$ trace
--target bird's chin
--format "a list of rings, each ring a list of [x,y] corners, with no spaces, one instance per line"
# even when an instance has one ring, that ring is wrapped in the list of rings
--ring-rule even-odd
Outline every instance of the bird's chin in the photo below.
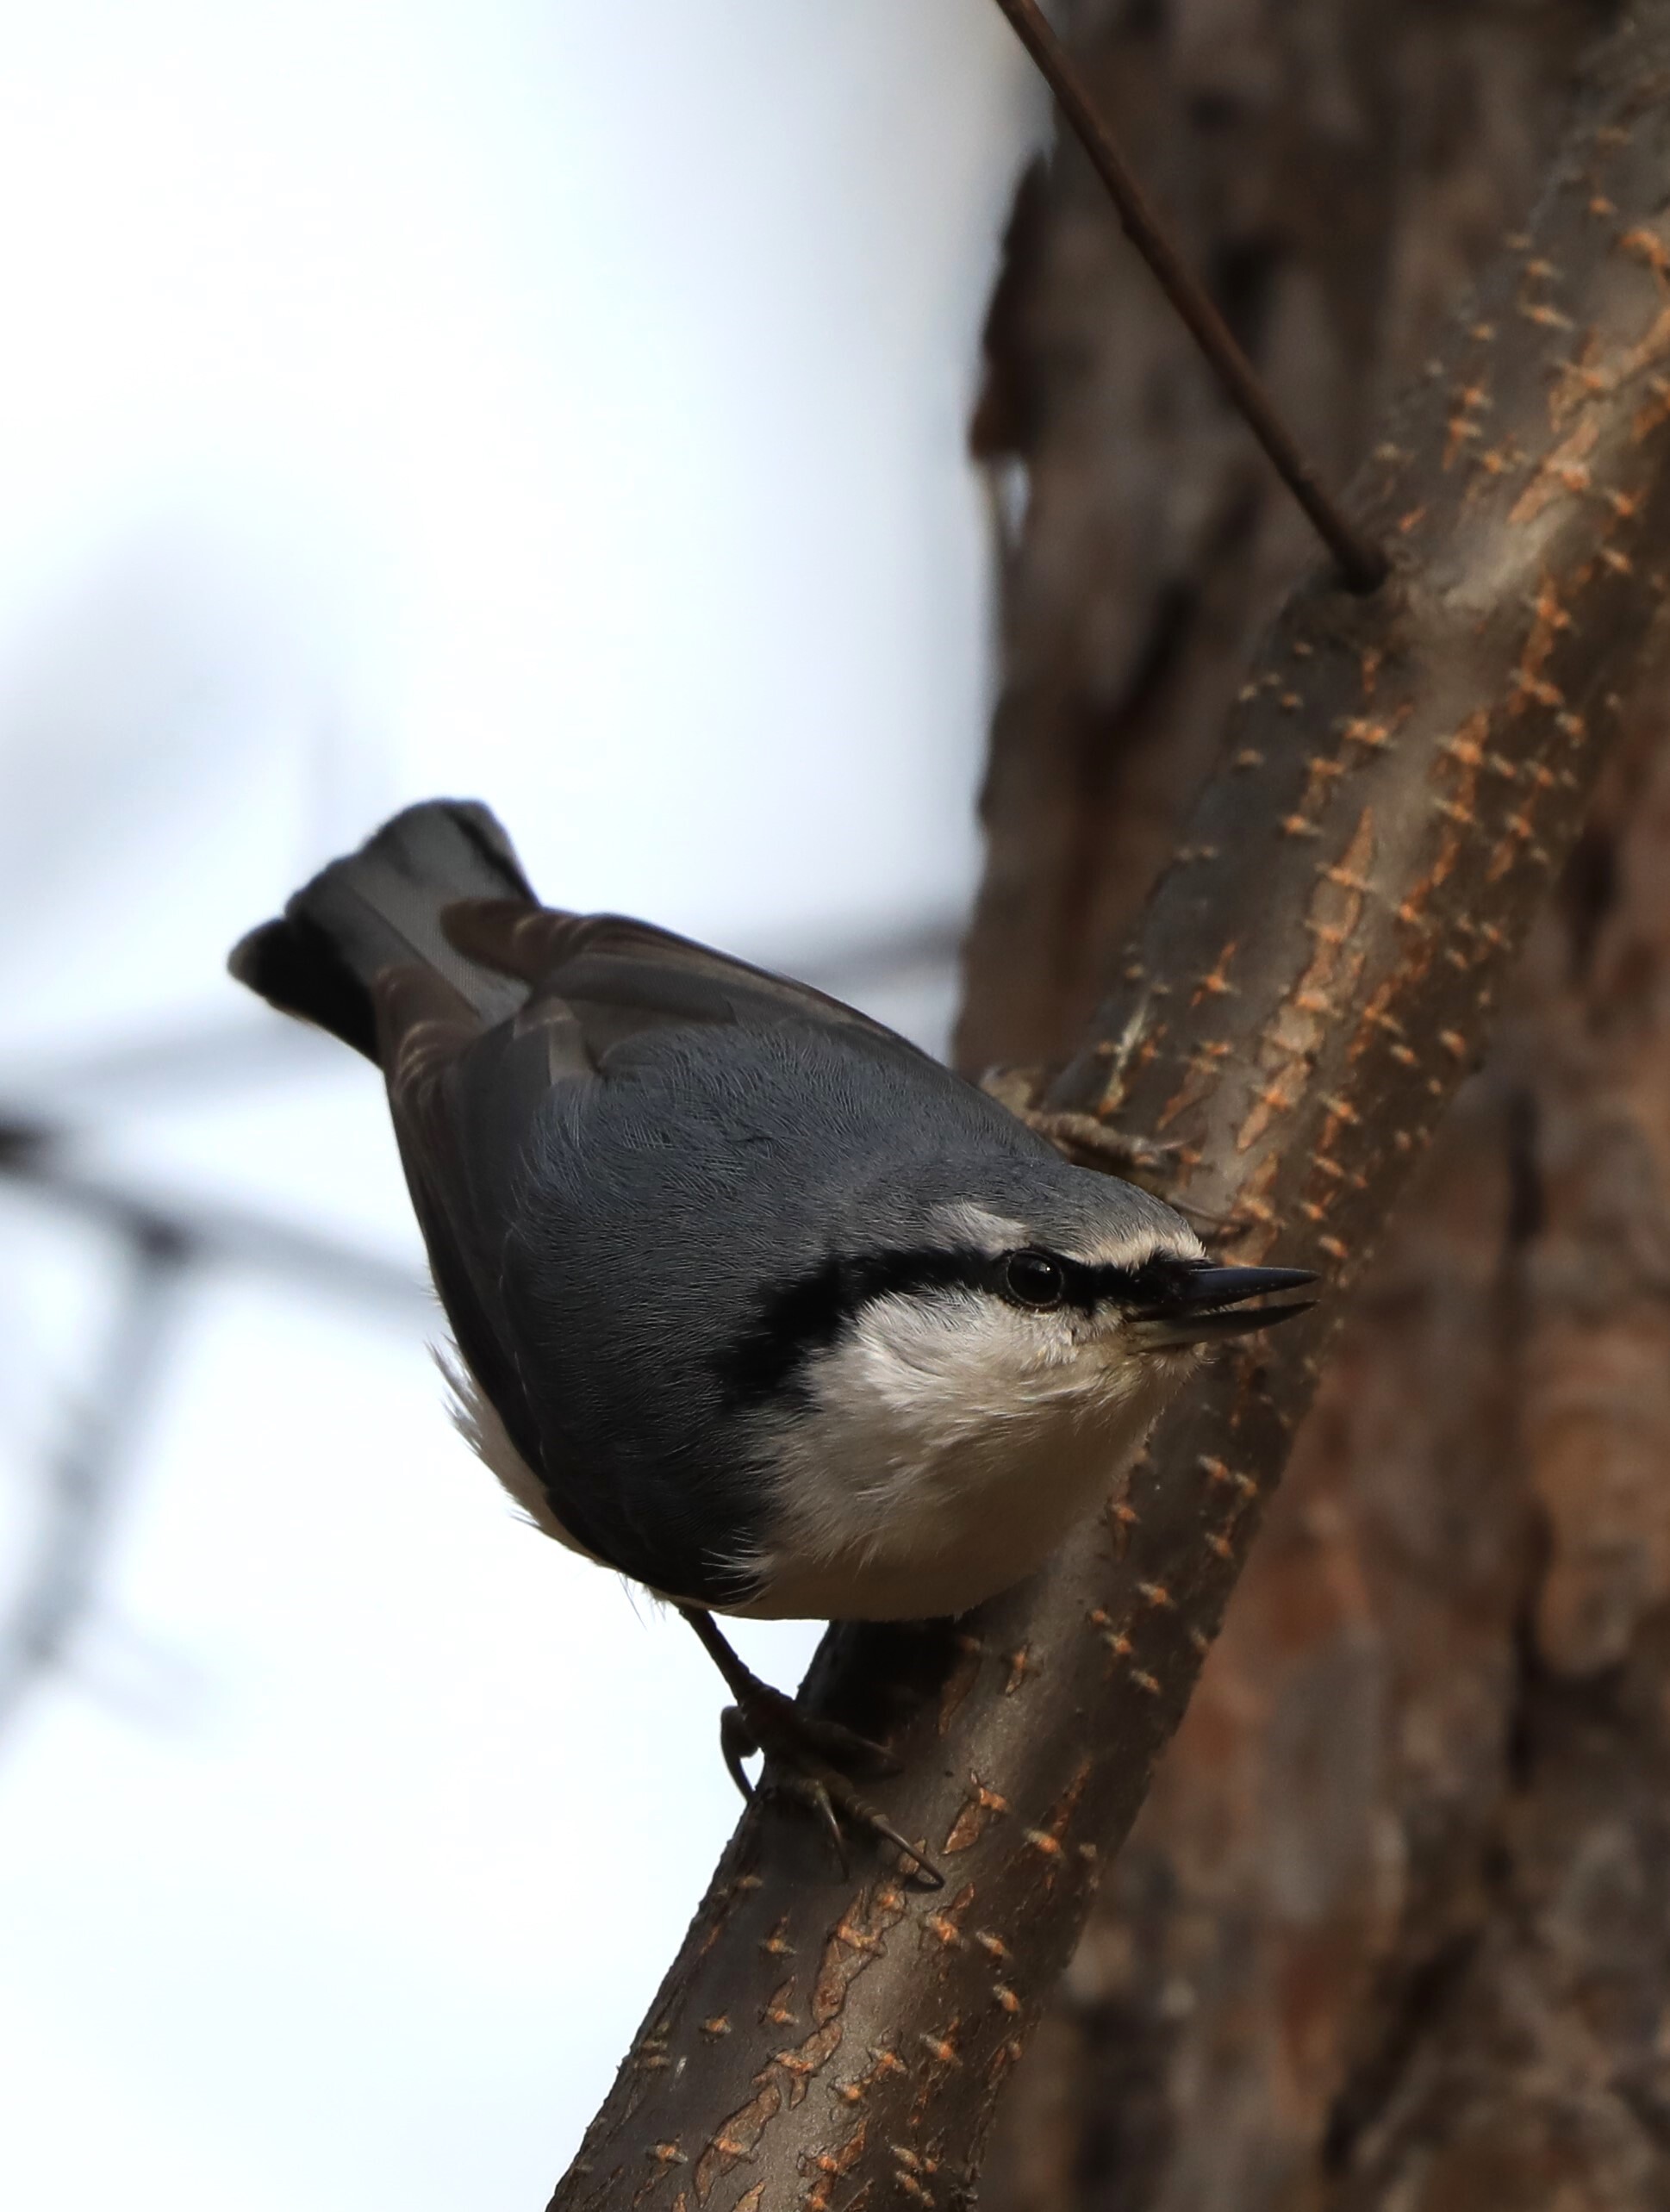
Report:
[[[1122,1380],[1118,1394],[1125,1424],[1135,1424],[1145,1434],[1179,1398],[1187,1385],[1212,1361],[1211,1349],[1194,1344],[1148,1348],[1134,1357],[1127,1346],[1119,1362],[1109,1362]]]
[[[1144,1374],[1152,1373],[1169,1390],[1177,1386],[1199,1368],[1211,1363],[1216,1349],[1208,1343],[1192,1343],[1181,1344],[1159,1345],[1143,1349],[1139,1355]]]
[[[1194,1343],[1170,1344],[1134,1343],[1124,1331],[1104,1340],[1098,1351],[1101,1386],[1120,1399],[1152,1393],[1163,1403],[1202,1362],[1202,1349]]]

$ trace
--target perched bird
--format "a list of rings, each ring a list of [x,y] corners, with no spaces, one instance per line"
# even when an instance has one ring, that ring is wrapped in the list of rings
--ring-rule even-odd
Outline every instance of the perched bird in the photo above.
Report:
[[[1074,1165],[993,1099],[851,1006],[642,922],[541,907],[499,822],[479,803],[439,801],[410,807],[319,875],[233,950],[231,972],[276,1007],[323,1026],[381,1067],[410,1193],[454,1342],[461,1424],[480,1455],[542,1530],[677,1604],[700,1633],[736,1698],[724,1735],[733,1773],[753,1748],[793,1769],[828,1818],[839,1808],[892,1835],[850,1785],[857,1738],[807,1718],[735,1657],[712,1614],[888,1620],[957,1614],[1025,1577],[1106,1495],[1204,1346],[1305,1310],[1244,1302],[1314,1280],[1297,1269],[1212,1266],[1181,1215],[1132,1184]]]

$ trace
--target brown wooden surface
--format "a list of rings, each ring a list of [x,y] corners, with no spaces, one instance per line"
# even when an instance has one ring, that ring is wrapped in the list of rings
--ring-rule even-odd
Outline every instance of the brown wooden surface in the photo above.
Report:
[[[1088,166],[1071,144],[1024,195],[990,321],[988,369],[972,440],[1011,493],[1028,483],[1024,533],[1011,529],[1004,597],[1004,682],[985,790],[986,878],[970,939],[959,1056],[963,1066],[1057,1059],[1072,1049],[1211,762],[1255,641],[1286,589],[1317,558],[1314,542],[1122,234]],[[1565,121],[1577,56],[1611,11],[1601,5],[1319,0],[1276,9],[1262,0],[1077,0],[1056,16],[1145,180],[1330,480],[1341,483],[1366,455],[1388,402],[1418,374],[1462,293],[1530,209]]]
[[[1623,2208],[1670,2203],[1670,2089],[1665,2035],[1670,1480],[1663,1293],[1670,1098],[1661,978],[1670,910],[1670,833],[1659,688],[1619,665],[1636,726],[1560,895],[1540,925],[1492,1060],[1462,1094],[1363,1289],[1187,1717],[1001,2115],[981,2197],[989,2212],[1311,2206]],[[1268,292],[1326,302],[1321,375],[1280,338],[1291,314],[1268,315],[1264,362],[1287,390],[1309,376],[1321,435],[1349,413],[1362,380],[1429,351],[1440,296],[1513,215],[1587,11],[1562,7],[1268,10],[1219,9],[1220,50],[1173,36],[1187,9],[1138,34],[1112,6],[1076,10],[1112,88],[1139,81],[1150,140],[1182,169],[1200,259],[1233,261],[1237,210],[1267,224]],[[1084,389],[1118,378],[1102,357],[1143,307],[1111,265],[1069,297],[1098,341],[1071,356],[1049,346],[1080,200],[1060,186],[1033,229],[1024,283],[1012,276],[1000,388],[1031,389],[1027,436],[1050,446],[1056,506],[1031,516],[1033,576],[1017,561],[1010,623],[1044,622],[1068,649],[1068,680],[1010,706],[1013,759],[994,763],[1000,847],[1019,909],[1047,917],[1071,819],[1071,729],[1094,686],[1079,639],[1094,600],[1060,551],[1119,491],[1126,452],[1153,432],[1131,391],[1093,411]],[[1116,932],[1166,811],[1152,773],[1212,741],[1201,695],[1240,680],[1224,629],[1192,631],[1185,685],[1163,685],[1151,713],[1110,718],[1091,907]],[[1338,140],[1341,91],[1384,201],[1377,211],[1337,194],[1332,274],[1292,187]],[[976,969],[977,1056],[1034,1051],[1039,995]],[[1211,509],[1222,449],[1196,421],[1169,444],[1179,515]],[[1200,600],[1245,583],[1176,524],[1162,543]],[[1193,119],[1227,77],[1243,93],[1233,151]],[[1001,833],[1030,738],[1039,741],[1020,833]],[[1349,47],[1341,73],[1305,66],[1330,30]],[[1094,933],[1074,944],[1073,987],[1099,956]],[[1134,558],[1122,574],[1141,610],[1145,572]]]

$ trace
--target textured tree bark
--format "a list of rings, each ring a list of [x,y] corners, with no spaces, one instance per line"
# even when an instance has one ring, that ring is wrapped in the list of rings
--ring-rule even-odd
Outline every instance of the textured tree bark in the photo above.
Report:
[[[1670,8],[1659,0],[1594,73],[1594,91],[1531,232],[1492,266],[1480,304],[1380,442],[1357,498],[1399,546],[1398,582],[1365,607],[1316,582],[1297,590],[1244,685],[1222,757],[1080,1052],[1050,1097],[1172,1143],[1180,1198],[1220,1222],[1241,1254],[1317,1259],[1341,1285],[1351,1277],[1479,1042],[1511,957],[1570,847],[1611,729],[1617,670],[1655,652],[1663,589],[1651,551],[1670,527],[1670,413],[1654,382],[1670,364],[1666,179],[1670,178]],[[951,1632],[832,1636],[808,1689],[821,1707],[891,1735],[907,1767],[880,1796],[890,1817],[947,1866],[950,1891],[935,1896],[883,1873],[838,1881],[815,1834],[768,1808],[746,1818],[557,2206],[750,2207],[965,2202],[994,2112],[1183,1706],[1318,1372],[1320,1319],[1215,1370],[1163,1426],[1125,1493],[1045,1576]],[[1081,858],[1070,910],[1092,926]],[[909,1710],[886,1712],[887,1685],[904,1678]],[[1305,1574],[1306,1603],[1327,1606],[1329,1584]]]
[[[1670,2202],[1665,1600],[1670,1594],[1670,1368],[1665,1315],[1670,1087],[1662,979],[1670,911],[1670,767],[1658,750],[1664,709],[1650,695],[1526,965],[1486,1072],[1464,1092],[1357,1305],[1187,1718],[1000,2118],[981,2201],[1000,2212],[1115,2208],[1657,2206]],[[1038,483],[1008,576],[1009,680],[988,791],[993,859],[964,1034],[973,1060],[1054,1051],[1110,955],[1241,672],[1235,631],[1291,549],[1271,545],[1288,518],[1271,493],[1231,547],[1189,525],[1223,502],[1230,452],[1202,408],[1179,423],[1129,361],[1165,357],[1187,389],[1187,352],[1127,264],[1084,254],[1095,197],[1069,158],[1047,195],[1031,188],[998,299],[977,441],[994,463],[1031,461]],[[1199,11],[1080,5],[1081,47],[1190,225],[1196,263],[1227,275],[1257,260],[1263,366],[1332,455],[1386,367],[1419,363],[1451,294],[1523,205],[1527,171],[1552,143],[1574,42],[1597,12],[1561,7],[1267,10],[1250,1],[1213,9],[1214,41],[1190,35]],[[1355,142],[1375,186],[1306,208],[1304,184]],[[1157,449],[1173,489],[1130,531],[1120,504]],[[1186,631],[1174,664],[1154,650],[1181,608]]]
[[[1315,553],[1313,541],[1117,227],[1100,184],[1071,141],[1023,189],[988,330],[988,372],[972,439],[1007,494],[1028,482],[1024,536],[1011,531],[1005,579],[1005,678],[984,796],[988,870],[969,950],[959,1056],[966,1066],[1057,1059],[1073,1047],[1212,759],[1258,629]],[[1333,482],[1359,465],[1388,400],[1417,374],[1459,296],[1530,208],[1567,114],[1575,59],[1611,10],[1588,3],[1318,0],[1277,9],[1258,0],[1081,0],[1056,11],[1106,110],[1234,327]],[[1471,440],[1490,446],[1490,418],[1481,411]]]

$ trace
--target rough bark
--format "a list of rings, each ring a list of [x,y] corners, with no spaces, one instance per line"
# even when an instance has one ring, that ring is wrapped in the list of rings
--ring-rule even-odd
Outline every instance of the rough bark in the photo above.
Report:
[[[1666,1795],[1670,1533],[1665,938],[1670,929],[1670,768],[1658,750],[1663,710],[1649,697],[1524,969],[1487,1070],[1465,1091],[1363,1290],[1191,1709],[1003,2113],[981,2199],[998,2212],[1147,2208],[1655,2206],[1670,2202]],[[1241,672],[1235,632],[1290,551],[1272,492],[1229,547],[1194,524],[1226,498],[1227,447],[1204,402],[1182,421],[1158,401],[1169,326],[1128,266],[1081,250],[1095,204],[1069,157],[1047,194],[1031,187],[995,309],[981,446],[1043,464],[1008,580],[1009,670],[987,801],[994,855],[964,1037],[973,1059],[1050,1054],[1106,965]],[[1189,36],[1198,10],[1079,7],[1081,44],[1189,223],[1199,265],[1234,271],[1256,221],[1263,365],[1330,453],[1386,365],[1420,362],[1459,278],[1514,220],[1527,167],[1550,141],[1573,45],[1595,13],[1566,7],[1266,10],[1248,0],[1214,9],[1215,42]],[[1368,155],[1376,199],[1337,193],[1307,211],[1302,183],[1351,140]],[[1482,406],[1462,414],[1466,444],[1495,442]],[[1180,608],[1184,643],[1145,680]],[[1157,451],[1152,506],[1123,527]]]
[[[1005,677],[985,790],[986,877],[970,940],[958,1056],[965,1066],[1056,1059],[1073,1046],[1210,763],[1256,634],[1315,551],[1307,527],[1275,481],[1110,215],[1104,191],[1070,140],[1022,190],[988,328],[987,374],[971,439],[1000,487],[1000,511],[1026,506],[1005,561]],[[1567,115],[1575,59],[1611,11],[1590,3],[1312,0],[1274,9],[1263,0],[1081,0],[1056,12],[1097,97],[1239,337],[1333,483],[1359,465],[1388,400],[1418,372],[1459,296],[1530,208]]]
[[[1507,964],[1572,842],[1609,734],[1613,670],[1654,650],[1661,594],[1648,551],[1670,526],[1670,417],[1653,386],[1670,352],[1661,268],[1670,144],[1670,8],[1652,6],[1610,62],[1531,233],[1492,269],[1480,304],[1386,436],[1357,495],[1399,545],[1399,577],[1369,606],[1346,603],[1323,582],[1300,587],[1254,666],[1212,779],[1083,1050],[1051,1096],[1172,1143],[1180,1196],[1223,1222],[1240,1253],[1318,1258],[1341,1286],[1353,1275],[1481,1035]],[[1164,1425],[1125,1492],[1041,1580],[951,1632],[832,1636],[810,1684],[819,1705],[875,1729],[888,1682],[905,1679],[911,1703],[891,1721],[907,1771],[879,1795],[890,1817],[946,1863],[952,1885],[938,1897],[884,1873],[838,1881],[813,1832],[769,1808],[745,1819],[620,2077],[554,2204],[739,2207],[965,2202],[994,2110],[1183,1706],[1318,1372],[1321,1322],[1217,1369]],[[1489,441],[1466,434],[1488,404]]]

